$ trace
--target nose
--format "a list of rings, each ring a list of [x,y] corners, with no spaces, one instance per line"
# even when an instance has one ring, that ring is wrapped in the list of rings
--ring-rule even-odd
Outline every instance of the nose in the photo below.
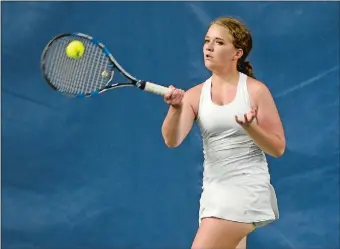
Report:
[[[213,49],[213,44],[211,42],[207,42],[205,48],[207,51],[212,52],[213,52],[214,48]]]

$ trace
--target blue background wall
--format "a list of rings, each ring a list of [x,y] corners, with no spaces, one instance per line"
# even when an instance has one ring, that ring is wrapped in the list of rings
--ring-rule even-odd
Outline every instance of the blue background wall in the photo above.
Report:
[[[202,159],[200,134],[196,125],[182,146],[176,149],[168,149],[163,143],[160,130],[167,108],[161,97],[129,88],[109,92],[99,97],[83,100],[65,98],[48,87],[42,79],[39,64],[42,49],[51,37],[61,32],[76,31],[91,34],[105,43],[114,53],[120,63],[135,76],[167,85],[171,84],[186,89],[205,80],[209,75],[203,66],[202,51],[203,40],[209,21],[221,15],[232,15],[243,19],[253,33],[254,48],[250,57],[257,77],[266,83],[273,93],[285,127],[287,142],[287,151],[281,159],[269,158],[273,184],[277,191],[281,218],[278,222],[254,232],[249,238],[248,248],[339,248],[339,93],[339,2],[282,3],[264,2],[260,3],[230,2],[59,2],[2,2],[2,228],[2,248],[189,248],[197,228],[198,202],[201,187]]]

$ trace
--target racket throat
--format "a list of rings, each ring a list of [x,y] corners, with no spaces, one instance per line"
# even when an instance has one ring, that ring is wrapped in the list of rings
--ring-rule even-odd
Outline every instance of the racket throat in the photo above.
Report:
[[[138,80],[135,85],[136,85],[136,87],[144,91],[145,90],[146,82],[147,81],[142,80]]]

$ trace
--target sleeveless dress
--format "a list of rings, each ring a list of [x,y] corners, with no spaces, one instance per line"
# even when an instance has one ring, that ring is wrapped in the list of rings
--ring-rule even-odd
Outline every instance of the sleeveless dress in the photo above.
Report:
[[[203,84],[200,96],[198,114],[196,120],[202,134],[204,159],[203,168],[203,180],[202,191],[200,199],[199,224],[204,217],[214,217],[238,222],[253,223],[256,227],[263,226],[279,218],[276,195],[273,187],[270,182],[270,178],[267,161],[264,153],[253,141],[239,124],[235,120],[234,116],[236,115],[240,118],[251,109],[250,99],[247,89],[247,75],[240,73],[239,80],[235,97],[232,102],[226,105],[218,105],[212,102],[211,95],[211,78],[207,79]]]

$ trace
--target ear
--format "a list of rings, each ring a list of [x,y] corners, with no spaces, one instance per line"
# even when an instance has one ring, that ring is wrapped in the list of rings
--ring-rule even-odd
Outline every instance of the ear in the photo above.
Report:
[[[240,49],[236,49],[236,52],[234,56],[234,60],[236,60],[236,61],[240,59],[243,55],[243,51],[240,47]]]

